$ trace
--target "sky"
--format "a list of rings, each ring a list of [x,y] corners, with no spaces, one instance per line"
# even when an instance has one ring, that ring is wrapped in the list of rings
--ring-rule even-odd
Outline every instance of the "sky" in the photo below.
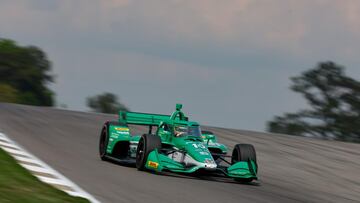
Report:
[[[205,125],[262,131],[266,130],[266,124],[273,116],[306,108],[306,101],[299,95],[288,89],[291,84],[289,78],[316,66],[318,62],[331,60],[346,67],[346,74],[360,80],[360,1],[356,0],[203,0],[151,0],[0,0],[0,38],[10,38],[22,45],[35,45],[45,51],[52,62],[56,82],[49,87],[56,93],[57,104],[65,104],[71,110],[89,111],[85,102],[87,97],[106,92],[112,92],[119,96],[121,101],[133,111],[168,114],[175,110],[175,103],[182,103],[185,111],[191,118]]]

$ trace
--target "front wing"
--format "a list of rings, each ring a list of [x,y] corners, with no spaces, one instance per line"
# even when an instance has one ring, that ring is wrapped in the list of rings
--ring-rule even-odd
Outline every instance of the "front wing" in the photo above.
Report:
[[[204,163],[200,163],[195,165],[187,166],[185,164],[175,161],[167,156],[163,154],[159,153],[157,149],[149,153],[145,167],[150,170],[158,172],[167,171],[182,173],[186,173],[188,174],[198,172],[202,172],[225,175],[227,177],[242,179],[257,179],[257,166],[255,162],[251,160],[245,161],[241,161],[227,167],[214,166],[209,164]]]

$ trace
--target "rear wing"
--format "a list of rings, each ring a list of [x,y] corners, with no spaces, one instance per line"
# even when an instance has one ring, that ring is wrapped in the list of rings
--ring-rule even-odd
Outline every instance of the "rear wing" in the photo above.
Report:
[[[157,126],[163,121],[169,121],[178,122],[180,123],[188,121],[188,119],[181,110],[182,106],[181,104],[177,104],[176,107],[176,111],[171,115],[152,114],[135,112],[126,112],[120,111],[119,114],[119,122],[123,124],[148,125],[146,126]]]

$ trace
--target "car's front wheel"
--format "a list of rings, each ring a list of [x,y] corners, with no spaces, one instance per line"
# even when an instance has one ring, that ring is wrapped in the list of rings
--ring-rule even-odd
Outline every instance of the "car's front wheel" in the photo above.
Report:
[[[153,150],[161,148],[161,139],[159,136],[150,134],[144,134],[140,139],[138,144],[136,156],[136,166],[138,170],[144,170],[145,168],[146,163],[148,155]]]
[[[243,161],[247,161],[245,162],[252,161],[255,163],[255,173],[257,173],[257,163],[256,152],[254,146],[250,144],[236,144],[234,148],[232,153],[231,162],[232,165],[238,162]],[[247,183],[252,181],[254,179],[252,178],[236,178],[235,180],[239,182]]]
[[[257,163],[256,152],[254,146],[250,144],[236,144],[234,148],[232,153],[231,164],[235,164],[237,162],[241,161],[245,161],[252,160],[256,165]]]

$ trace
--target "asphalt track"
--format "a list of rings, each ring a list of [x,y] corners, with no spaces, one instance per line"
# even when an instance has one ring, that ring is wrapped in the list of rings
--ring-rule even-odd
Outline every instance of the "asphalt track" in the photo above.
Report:
[[[106,120],[116,120],[116,116],[62,110],[50,108],[5,104],[0,104],[0,130],[41,159],[76,183],[99,200],[103,202],[243,202],[360,202],[360,145],[333,141],[325,141],[291,136],[260,133],[238,130],[207,127],[219,136],[219,141],[229,146],[239,143],[251,143],[256,147],[258,157],[260,184],[240,184],[227,179],[217,178],[200,178],[167,174],[161,175],[145,172],[139,172],[134,168],[101,161],[98,156],[98,137],[102,123]]]

